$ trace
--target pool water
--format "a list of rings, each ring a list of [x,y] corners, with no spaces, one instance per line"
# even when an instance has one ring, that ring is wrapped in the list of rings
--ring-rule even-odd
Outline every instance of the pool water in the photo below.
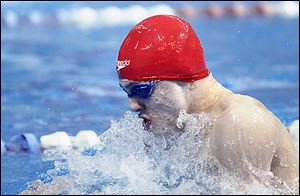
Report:
[[[128,101],[126,95],[118,85],[118,78],[115,71],[115,62],[121,43],[133,25],[125,25],[96,29],[82,30],[70,27],[35,26],[31,28],[24,26],[19,26],[15,28],[1,28],[1,136],[4,141],[8,141],[14,135],[32,131],[37,137],[60,130],[65,131],[70,135],[74,135],[81,130],[95,130],[99,135],[111,127],[111,120],[119,120],[128,109]],[[293,121],[299,118],[299,19],[265,18],[250,18],[238,19],[234,18],[220,19],[204,19],[199,17],[189,21],[199,36],[205,52],[207,64],[214,77],[226,87],[237,93],[253,96],[266,105],[287,126]],[[1,156],[1,194],[16,194],[28,187],[25,183],[38,179],[39,175],[54,167],[54,160],[44,160],[41,155],[23,155],[16,154]]]

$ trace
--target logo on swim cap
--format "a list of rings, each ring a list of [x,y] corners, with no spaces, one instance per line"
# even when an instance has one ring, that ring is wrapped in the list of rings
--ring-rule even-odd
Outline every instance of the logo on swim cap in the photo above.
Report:
[[[189,23],[175,16],[169,15],[156,15],[148,18],[139,23],[130,31],[121,45],[117,61],[116,68],[120,79],[126,79],[136,81],[170,80],[174,80],[186,82],[190,82],[201,79],[209,75],[209,71],[206,65],[202,46],[196,34]]]
[[[118,71],[123,68],[129,65],[130,64],[130,60],[126,60],[122,61],[116,61],[117,71]]]

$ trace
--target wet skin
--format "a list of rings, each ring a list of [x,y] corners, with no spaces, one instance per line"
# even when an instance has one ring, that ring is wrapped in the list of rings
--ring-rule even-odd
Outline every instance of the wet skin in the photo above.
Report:
[[[195,113],[206,112],[211,114],[217,119],[209,136],[209,145],[212,153],[222,165],[226,167],[228,170],[243,176],[245,180],[249,180],[249,176],[254,173],[251,168],[255,168],[267,172],[272,172],[288,184],[293,189],[295,193],[299,193],[299,164],[295,149],[292,143],[291,137],[287,129],[275,115],[271,112],[259,101],[251,97],[233,93],[219,84],[210,74],[208,77],[191,83],[184,83],[172,81],[162,81],[156,85],[154,90],[151,96],[146,98],[135,96],[129,97],[129,106],[132,111],[139,112],[139,117],[144,119],[145,128],[149,129],[150,125],[153,130],[165,128],[165,131],[180,131],[176,126],[176,122],[180,110],[184,110],[188,113]],[[124,87],[137,82],[126,80],[120,80],[120,85]]]

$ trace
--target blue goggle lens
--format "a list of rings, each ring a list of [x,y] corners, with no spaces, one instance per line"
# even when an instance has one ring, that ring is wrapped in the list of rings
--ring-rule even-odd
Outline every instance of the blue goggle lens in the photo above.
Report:
[[[142,84],[140,85],[136,85],[132,87],[132,94],[134,94],[139,96],[145,98],[151,95],[152,93],[153,86],[151,85],[146,84]]]
[[[146,98],[150,96],[153,93],[154,85],[158,83],[158,81],[154,81],[156,82],[152,82],[137,84],[133,84],[131,85],[127,88],[125,88],[121,86],[123,89],[128,95],[128,97],[137,96],[144,98]]]

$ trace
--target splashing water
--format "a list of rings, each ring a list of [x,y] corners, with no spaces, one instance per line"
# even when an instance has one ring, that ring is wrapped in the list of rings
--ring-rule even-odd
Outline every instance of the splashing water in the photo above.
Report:
[[[257,174],[265,177],[269,183],[259,183],[255,179],[250,183],[243,182],[241,179],[230,174],[210,155],[207,142],[207,138],[215,120],[209,114],[203,113],[190,115],[182,111],[179,116],[177,124],[178,127],[184,127],[184,132],[178,132],[170,134],[154,134],[143,129],[142,120],[128,111],[120,121],[112,121],[110,129],[98,137],[102,144],[94,148],[87,149],[83,152],[74,150],[64,151],[45,151],[45,159],[54,160],[54,169],[48,170],[46,174],[42,174],[39,180],[28,183],[28,189],[21,192],[21,194],[279,194],[285,191],[282,187],[271,186],[272,183],[279,184],[283,184],[270,173],[266,173],[260,172]]]

